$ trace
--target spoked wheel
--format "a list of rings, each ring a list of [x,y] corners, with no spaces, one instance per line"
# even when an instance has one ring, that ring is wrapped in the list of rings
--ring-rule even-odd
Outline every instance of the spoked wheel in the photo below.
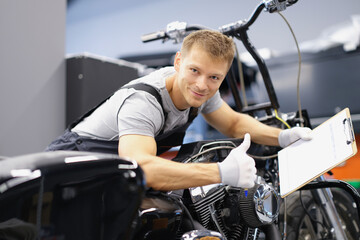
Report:
[[[330,225],[323,212],[323,208],[319,207],[313,198],[310,191],[298,191],[287,197],[287,235],[286,239],[291,240],[306,240],[329,239],[333,239],[332,230],[329,226]],[[348,240],[356,240],[360,238],[360,231],[359,220],[356,207],[350,195],[346,192],[340,189],[332,189],[333,199],[334,203],[339,215],[341,224]],[[284,203],[280,210],[280,229],[283,233],[284,226],[283,222],[284,218]]]

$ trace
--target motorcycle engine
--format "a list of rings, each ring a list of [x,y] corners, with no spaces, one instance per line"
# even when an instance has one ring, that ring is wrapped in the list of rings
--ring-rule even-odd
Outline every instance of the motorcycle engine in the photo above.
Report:
[[[227,239],[243,239],[246,235],[254,235],[259,234],[257,228],[274,222],[279,214],[280,200],[278,193],[269,185],[260,178],[258,182],[252,189],[245,189],[217,184],[193,188],[189,189],[192,201],[191,206],[198,220],[205,228],[215,230],[226,236]]]

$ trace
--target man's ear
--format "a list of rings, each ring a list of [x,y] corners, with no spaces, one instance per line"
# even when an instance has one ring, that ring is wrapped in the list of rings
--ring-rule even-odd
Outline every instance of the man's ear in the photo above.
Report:
[[[175,56],[174,61],[174,67],[177,72],[179,71],[181,62],[181,53],[178,51]]]

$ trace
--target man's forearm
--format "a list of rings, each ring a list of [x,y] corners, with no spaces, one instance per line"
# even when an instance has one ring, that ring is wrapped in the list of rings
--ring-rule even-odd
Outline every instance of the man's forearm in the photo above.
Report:
[[[240,137],[242,138],[245,133],[249,133],[251,136],[252,141],[257,143],[266,145],[277,146],[279,145],[278,141],[278,137],[281,131],[281,129],[273,127],[266,125],[251,117],[247,115],[243,114],[239,114],[239,119],[236,124],[236,131],[233,132],[235,132],[234,137]]]
[[[119,143],[119,156],[128,157],[137,161],[137,162],[145,173],[146,181],[148,186],[158,190],[168,190],[181,189],[221,182],[219,170],[217,164],[213,163],[209,164],[202,163],[186,164],[175,162],[156,156],[156,143],[153,137],[137,135],[125,135],[120,138]]]
[[[217,183],[221,183],[220,175],[218,167],[216,163],[192,163],[186,164],[175,162],[169,160],[154,156],[146,156],[150,159],[143,161],[138,161],[141,167],[145,173],[147,185],[149,187],[151,187],[157,190],[169,190],[182,189],[199,186]]]

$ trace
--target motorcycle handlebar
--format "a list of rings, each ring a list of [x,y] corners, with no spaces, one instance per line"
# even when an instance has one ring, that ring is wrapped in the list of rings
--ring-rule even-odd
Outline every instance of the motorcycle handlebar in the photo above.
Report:
[[[266,10],[270,12],[270,13],[283,11],[284,10],[288,7],[296,3],[299,0],[263,0],[263,2],[265,5]]]
[[[265,7],[265,3],[264,2],[260,4],[259,4],[251,15],[249,19],[250,20],[241,20],[234,23],[228,24],[223,26],[219,28],[219,31],[224,34],[230,36],[236,36],[241,31],[245,31],[254,23],[261,12]]]
[[[250,17],[248,21],[237,21],[237,22],[225,25],[219,28],[219,31],[226,35],[230,36],[234,36],[242,29],[246,29],[253,24],[263,9],[271,13],[285,10],[285,8],[294,4],[299,0],[263,0],[257,7],[253,13]],[[167,41],[165,40],[173,39],[177,43],[181,42],[188,33],[189,32],[208,28],[198,25],[193,25],[189,26],[184,22],[175,21],[167,24],[166,30],[162,30],[152,33],[146,34],[141,37],[141,41],[145,43],[151,41],[162,40]]]
[[[188,25],[186,24],[188,23],[175,21],[176,22],[172,22],[167,25],[166,30],[162,30],[152,33],[146,34],[141,37],[142,42],[146,43],[147,42],[158,40],[164,40],[164,41],[172,39],[175,43],[179,43],[182,42],[183,38],[185,38],[189,32],[204,29],[206,29],[206,27],[198,25]]]
[[[259,54],[255,48],[251,43],[248,37],[247,32],[249,28],[256,20],[264,8],[266,8],[266,4],[264,0],[263,2],[258,5],[248,20],[240,21],[233,23],[225,25],[219,28],[220,32],[228,36],[234,37],[240,40],[243,44],[246,49],[252,57],[256,62],[260,72],[263,78],[264,82],[270,101],[270,103],[260,104],[250,107],[242,107],[240,102],[238,108],[243,112],[253,112],[257,110],[263,109],[270,114],[272,109],[278,109],[279,105],[274,89],[269,72],[267,68],[264,60]]]
[[[241,20],[234,23],[228,24],[223,26],[219,28],[219,31],[224,34],[230,36],[236,36],[239,32],[243,30],[247,30],[256,20],[257,18],[260,14],[263,9],[271,13],[275,12],[279,12],[285,10],[287,6],[288,7],[296,3],[299,0],[263,0],[256,8],[247,21],[245,20]]]
[[[146,34],[141,36],[141,41],[145,43],[147,42],[159,40],[168,38],[167,37],[167,35],[165,31],[157,31],[157,32]]]
[[[254,23],[264,8],[267,12],[278,12],[286,9],[286,7],[295,3],[299,0],[263,0],[256,8],[255,10],[247,21],[240,21],[225,25],[219,28],[219,31],[225,35],[234,37],[242,41],[245,47],[257,63],[260,72],[262,76],[269,96],[270,102],[260,106],[256,106],[256,109],[265,108],[266,111],[270,113],[269,109],[278,109],[279,105],[272,83],[268,70],[264,61],[250,42],[247,33],[248,28]],[[180,22],[176,21],[168,24],[166,30],[167,31],[160,31],[151,34],[147,34],[142,37],[142,41],[146,42],[163,39],[164,42],[170,39],[174,40],[174,43],[180,43],[187,35],[190,31],[194,31],[202,29],[206,29],[205,27],[193,25],[189,26],[184,22]],[[255,109],[243,109],[240,103],[236,106],[243,111],[252,111]]]

